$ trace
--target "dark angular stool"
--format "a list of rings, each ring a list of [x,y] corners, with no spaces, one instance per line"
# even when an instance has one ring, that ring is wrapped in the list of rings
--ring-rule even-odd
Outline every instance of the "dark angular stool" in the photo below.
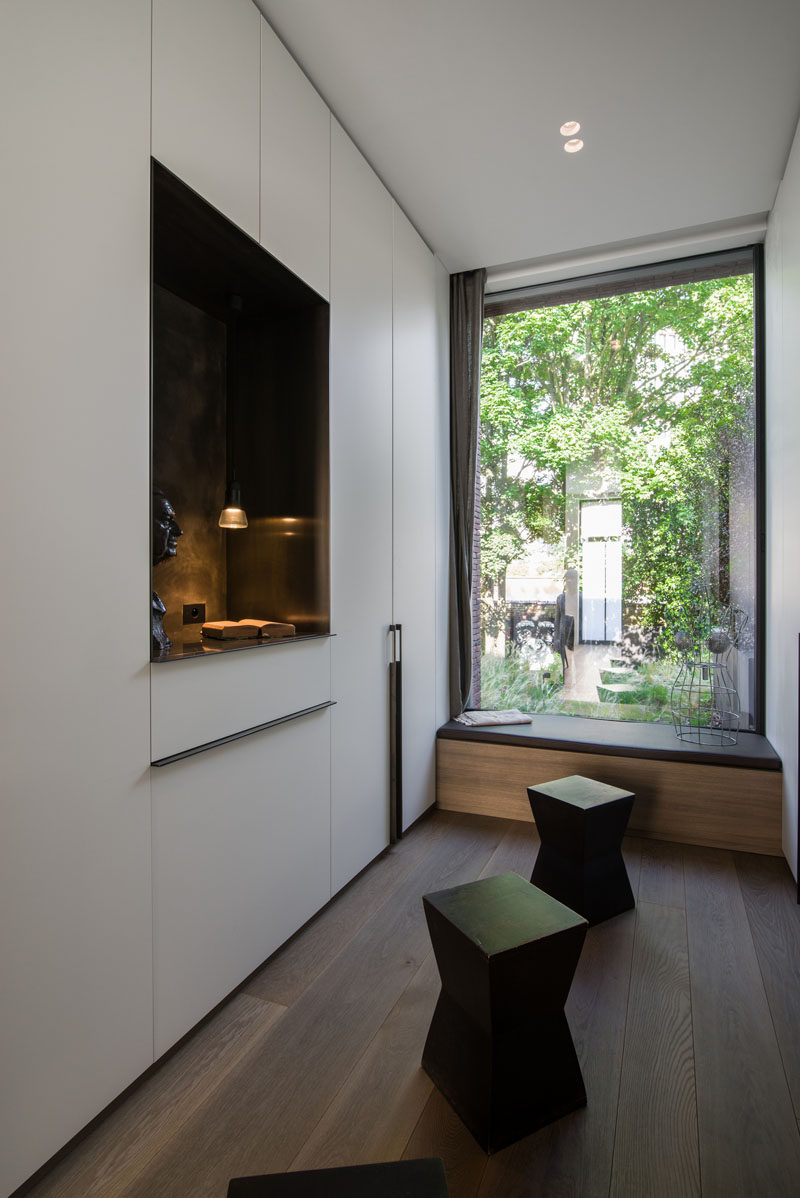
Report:
[[[587,929],[586,920],[512,872],[423,896],[423,903],[442,986],[423,1052],[422,1066],[484,1150],[490,1154],[586,1103],[586,1093],[564,1008]]]
[[[449,1193],[446,1182],[443,1164],[440,1158],[423,1159],[237,1178],[231,1180],[227,1192],[228,1198],[448,1198]]]
[[[532,812],[541,840],[541,845],[531,877],[531,882],[584,916],[592,926],[634,907],[635,903],[621,851],[621,844],[635,797],[633,793],[579,775],[575,775],[527,787]]]

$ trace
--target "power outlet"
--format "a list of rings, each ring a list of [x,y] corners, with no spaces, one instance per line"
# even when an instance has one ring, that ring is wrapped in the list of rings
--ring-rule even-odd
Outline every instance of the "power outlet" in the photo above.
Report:
[[[196,624],[205,622],[205,603],[197,603],[193,604],[183,604],[183,625]]]

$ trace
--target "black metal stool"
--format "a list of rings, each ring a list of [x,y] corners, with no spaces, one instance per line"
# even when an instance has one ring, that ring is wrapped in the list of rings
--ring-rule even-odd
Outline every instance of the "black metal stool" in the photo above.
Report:
[[[443,1164],[439,1157],[414,1160],[236,1178],[230,1181],[227,1194],[229,1198],[448,1198],[449,1193],[446,1182]]]
[[[492,1153],[586,1103],[586,1095],[577,1057],[563,1009],[588,927],[584,919],[514,873],[506,873],[424,896],[425,913],[442,983],[442,987],[423,1052],[422,1066],[487,1153]]]
[[[531,882],[584,916],[591,926],[634,907],[635,903],[621,851],[621,844],[635,797],[633,793],[578,775],[527,787],[532,812],[541,838],[541,845],[531,877]]]

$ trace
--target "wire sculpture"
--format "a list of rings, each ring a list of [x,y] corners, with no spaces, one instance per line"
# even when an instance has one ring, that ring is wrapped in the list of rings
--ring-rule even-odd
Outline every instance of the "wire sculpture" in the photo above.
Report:
[[[740,643],[750,617],[741,609],[730,605],[720,611],[708,584],[697,578],[692,582],[692,603],[684,611],[684,626],[674,634],[674,644],[684,657],[671,691],[670,706],[676,736],[682,740],[704,745],[726,746],[737,744],[740,719],[740,703],[738,691],[731,679],[726,662],[731,650]]]

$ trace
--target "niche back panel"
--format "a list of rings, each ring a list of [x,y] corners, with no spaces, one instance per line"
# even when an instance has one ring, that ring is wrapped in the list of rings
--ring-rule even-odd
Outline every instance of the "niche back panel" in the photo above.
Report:
[[[235,619],[266,606],[267,611],[279,611],[304,634],[329,631],[328,506],[328,409],[321,410],[318,400],[319,381],[328,371],[328,317],[317,309],[288,315],[283,320],[243,322],[239,334],[240,368],[237,426],[247,430],[247,437],[238,437],[243,476],[247,478],[248,536],[227,536],[229,607]],[[265,386],[276,399],[266,410],[262,396]]]
[[[174,658],[198,643],[199,627],[182,625],[183,604],[206,603],[206,619],[258,617],[295,623],[298,635],[327,634],[330,630],[328,374],[329,307],[327,302],[162,166],[153,161],[152,422],[153,484],[165,491],[183,531],[175,557],[152,568],[152,586],[168,607],[163,626],[174,644],[167,657]],[[217,526],[228,477],[234,468],[249,521],[246,531],[225,532]]]
[[[153,376],[158,379],[158,403],[153,410],[153,483],[165,492],[175,509],[183,535],[178,542],[178,555],[153,568],[153,585],[167,609],[163,627],[174,643],[183,639],[182,603],[205,603],[207,620],[227,619],[227,582],[225,533],[218,526],[219,511],[224,500],[226,460],[225,444],[226,432],[226,327],[222,322],[165,289],[156,286],[153,297]]]

